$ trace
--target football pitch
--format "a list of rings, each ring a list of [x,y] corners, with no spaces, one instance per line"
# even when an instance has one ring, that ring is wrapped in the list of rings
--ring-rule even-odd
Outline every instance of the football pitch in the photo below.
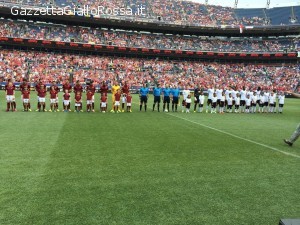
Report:
[[[300,218],[300,139],[291,147],[284,144],[282,140],[290,136],[300,121],[300,99],[286,99],[283,114],[238,114],[174,113],[152,112],[153,96],[149,98],[147,113],[138,111],[138,96],[134,95],[133,113],[108,113],[104,114],[99,112],[99,94],[95,96],[97,113],[53,112],[36,112],[36,94],[31,95],[33,112],[23,112],[19,92],[16,95],[18,112],[5,112],[5,98],[3,90],[0,96],[0,123],[1,127],[0,168],[0,225],[7,225],[78,225],[194,225],[198,224],[221,225],[277,225],[280,218]],[[60,110],[63,103],[60,97]],[[109,107],[111,107],[111,98],[109,97]]]

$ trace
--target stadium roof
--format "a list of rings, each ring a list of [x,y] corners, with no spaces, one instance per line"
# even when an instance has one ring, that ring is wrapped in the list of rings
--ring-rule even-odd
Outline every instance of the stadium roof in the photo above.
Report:
[[[240,8],[266,8],[267,2],[267,0],[238,0],[238,4],[237,7]],[[299,6],[300,4],[300,0],[270,0],[270,8],[276,7],[293,6]],[[236,0],[208,0],[208,3],[212,5],[216,5],[225,6],[234,7],[235,1]],[[198,2],[204,4],[205,2],[205,0],[189,0],[191,1]]]

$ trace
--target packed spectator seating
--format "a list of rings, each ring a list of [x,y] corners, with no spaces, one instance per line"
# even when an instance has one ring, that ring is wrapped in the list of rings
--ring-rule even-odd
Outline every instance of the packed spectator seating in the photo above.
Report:
[[[282,7],[267,9],[235,9],[231,7],[225,7],[213,5],[208,5],[189,1],[159,0],[112,0],[108,1],[76,0],[56,0],[52,1],[48,0],[0,0],[0,4],[4,4],[10,7],[13,5],[24,5],[44,7],[48,6],[59,7],[63,7],[68,6],[72,8],[82,8],[87,5],[91,8],[103,7],[104,11],[107,9],[131,7],[133,13],[130,17],[129,14],[125,17],[146,18],[159,23],[166,23],[201,26],[211,26],[224,25],[239,26],[240,24],[247,25],[263,26],[268,25],[283,25],[299,23],[299,22],[290,20],[292,9],[294,12],[297,18],[300,10],[298,6],[293,9],[290,7]],[[137,15],[136,13],[139,6],[145,6],[145,11],[141,14]],[[116,16],[122,17],[120,14]]]
[[[296,47],[296,42],[291,38],[285,38],[264,40],[256,39],[232,39],[223,37],[216,38],[174,35],[170,35],[143,33],[119,31],[111,31],[91,28],[68,26],[43,24],[39,23],[14,21],[0,20],[0,36],[4,37],[21,38],[58,41],[88,43],[106,45],[111,45],[121,47],[134,47],[139,48],[162,49],[180,50],[205,51],[232,52],[276,52],[288,50],[289,51],[295,51]]]
[[[151,84],[158,83],[163,85],[169,83],[183,85],[188,87],[192,87],[196,84],[206,87],[214,84],[218,84],[228,86],[236,86],[240,88],[244,85],[255,89],[257,86],[287,90],[291,90],[297,86],[299,81],[299,69],[297,65],[264,65],[242,64],[225,64],[209,62],[185,61],[177,61],[153,59],[146,59],[102,56],[82,55],[50,53],[30,51],[8,50],[0,50],[0,82],[5,81],[10,78],[17,82],[21,82],[25,76],[29,77],[30,82],[34,82],[40,79],[45,83],[49,83],[55,81],[62,84],[72,73],[74,81],[79,79],[82,83],[86,78],[93,79],[97,84],[105,80],[109,84],[116,79],[126,81],[132,86],[139,86],[146,82]]]

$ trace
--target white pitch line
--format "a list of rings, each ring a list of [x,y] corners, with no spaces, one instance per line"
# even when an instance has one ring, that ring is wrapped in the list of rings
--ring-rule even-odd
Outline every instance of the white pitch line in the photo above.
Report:
[[[199,123],[188,119],[171,114],[168,113],[167,115],[175,117],[189,122],[215,131],[231,136],[236,138],[239,139],[255,144],[272,150],[275,151],[279,152],[285,155],[291,156],[300,159],[300,156],[295,154],[289,153],[278,149],[261,143],[245,138],[229,133],[225,131],[220,130],[216,128],[211,127],[204,124]]]

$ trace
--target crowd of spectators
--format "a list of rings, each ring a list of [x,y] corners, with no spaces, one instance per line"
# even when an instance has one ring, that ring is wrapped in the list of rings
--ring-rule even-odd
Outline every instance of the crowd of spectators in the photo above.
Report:
[[[218,38],[198,37],[194,36],[170,35],[143,33],[119,31],[111,31],[92,28],[43,24],[39,24],[31,22],[23,22],[0,20],[0,37],[7,37],[33,39],[58,41],[88,43],[94,44],[109,45],[121,47],[134,47],[139,48],[162,49],[181,50],[204,51],[233,52],[275,52],[288,50],[289,51],[295,51],[296,47],[295,40],[291,38],[286,38],[266,40],[252,39],[241,38],[243,39]]]
[[[244,85],[254,89],[258,86],[278,89],[283,90],[290,90],[294,88],[298,85],[300,77],[299,69],[298,65],[269,65],[239,64],[191,61],[177,61],[153,59],[148,59],[117,57],[86,55],[62,54],[31,51],[7,50],[0,50],[0,81],[5,81],[10,78],[17,82],[21,82],[25,77],[29,77],[29,82],[35,82],[39,79],[46,83],[50,83],[55,80],[58,83],[62,83],[72,75],[74,81],[78,80],[83,83],[86,79],[93,79],[96,84],[105,81],[110,85],[114,80],[123,81],[127,81],[130,86],[140,86],[144,83],[152,84],[159,83],[163,86],[166,84],[176,84],[193,88],[195,84],[200,85],[205,88],[212,85],[233,86],[240,88]]]
[[[29,5],[62,7],[67,6],[78,9],[88,5],[91,8],[98,8],[99,6],[103,7],[103,13],[108,9],[125,8],[129,7],[132,11],[132,15],[126,15],[126,17],[145,18],[158,22],[163,22],[177,24],[203,26],[230,25],[238,25],[242,24],[247,25],[267,25],[265,18],[258,17],[241,17],[239,18],[235,15],[234,8],[230,7],[225,7],[213,5],[208,5],[190,1],[158,0],[112,0],[106,1],[100,0],[96,1],[88,0],[57,0],[53,1],[49,0],[0,0],[3,4],[7,3]],[[135,13],[140,6],[144,7],[143,14]],[[104,13],[100,16],[110,16]]]

